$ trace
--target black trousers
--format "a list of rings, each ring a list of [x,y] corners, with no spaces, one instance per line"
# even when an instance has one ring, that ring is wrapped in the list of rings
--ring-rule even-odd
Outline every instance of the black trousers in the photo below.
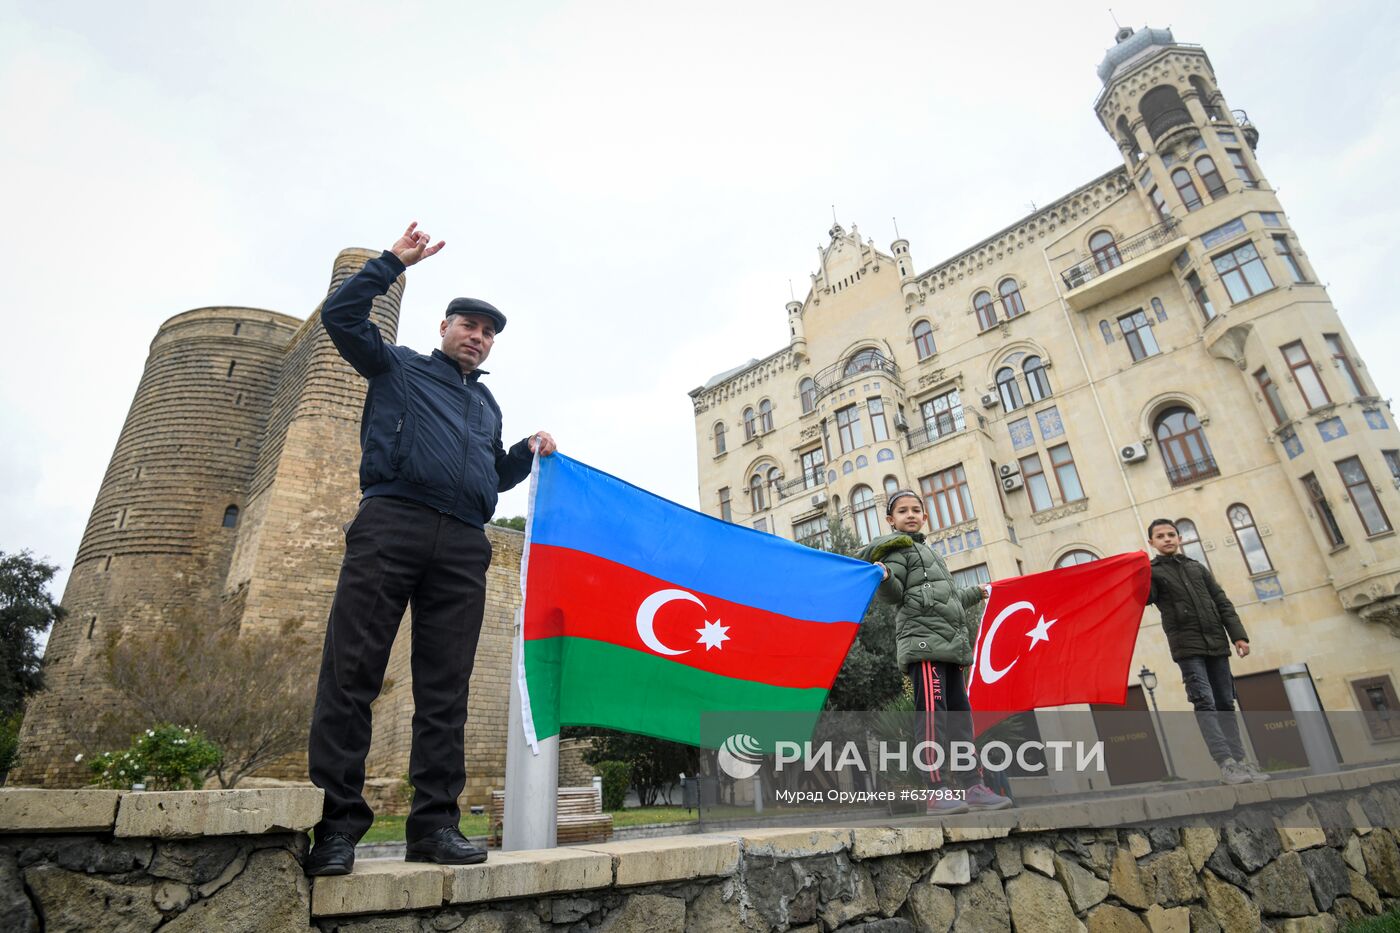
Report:
[[[924,660],[910,663],[905,670],[914,686],[915,712],[914,743],[931,742],[943,749],[943,766],[929,774],[931,784],[936,786],[949,785],[966,788],[980,782],[980,771],[953,771],[950,767],[952,752],[950,742],[973,742],[973,726],[970,703],[967,696],[961,668],[953,663]],[[933,760],[930,752],[923,760]]]
[[[346,534],[346,551],[328,621],[309,742],[309,772],[312,783],[324,790],[323,816],[316,828],[317,839],[330,832],[347,832],[358,840],[372,824],[373,812],[363,798],[366,759],[371,741],[371,704],[380,692],[392,644],[407,605],[412,607],[411,671],[414,707],[409,775],[414,791],[405,837],[412,842],[442,827],[459,825],[458,798],[465,784],[464,740],[469,684],[483,615],[486,573],[492,550],[484,531],[421,504],[385,496],[364,499]]]

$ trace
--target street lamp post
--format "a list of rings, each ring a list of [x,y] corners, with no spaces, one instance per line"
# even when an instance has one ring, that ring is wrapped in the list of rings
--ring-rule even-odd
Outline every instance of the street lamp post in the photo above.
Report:
[[[1161,738],[1162,747],[1166,757],[1166,762],[1170,779],[1177,779],[1168,741],[1162,726],[1158,707],[1155,700],[1155,689],[1158,683],[1156,674],[1144,665],[1139,672],[1139,677],[1142,685],[1148,693],[1152,705],[1157,731]]]

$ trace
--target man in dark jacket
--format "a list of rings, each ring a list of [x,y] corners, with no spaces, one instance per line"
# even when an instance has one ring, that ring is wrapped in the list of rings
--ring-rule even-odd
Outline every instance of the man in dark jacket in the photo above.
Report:
[[[391,646],[406,606],[412,604],[412,682],[414,705],[409,773],[414,792],[406,827],[407,859],[453,865],[484,861],[487,854],[460,835],[457,799],[465,784],[464,738],[469,682],[482,620],[491,547],[484,531],[499,494],[529,475],[533,452],[549,455],[556,449],[551,435],[540,431],[506,451],[501,442],[501,411],[480,377],[496,336],[506,325],[505,315],[484,301],[460,297],[449,304],[440,327],[441,347],[428,356],[386,342],[370,318],[373,299],[385,293],[405,268],[443,249],[413,224],[394,245],[345,282],[322,307],[321,320],[337,350],[369,383],[361,429],[361,504],[346,533],[346,551],[329,617],[309,742],[309,774],[326,795],[306,869],[308,875],[342,875],[352,871],[355,845],[374,817],[362,794],[371,733],[371,704],[379,694]]]
[[[1234,607],[1207,567],[1182,553],[1177,526],[1168,519],[1155,519],[1148,527],[1149,542],[1159,554],[1152,560],[1151,587],[1148,602],[1158,607],[1173,660],[1181,669],[1187,696],[1196,711],[1198,723],[1212,758],[1220,767],[1223,782],[1231,784],[1266,780],[1267,776],[1246,759],[1235,713],[1235,691],[1230,666],[1231,644],[1240,657],[1247,656],[1251,646]]]

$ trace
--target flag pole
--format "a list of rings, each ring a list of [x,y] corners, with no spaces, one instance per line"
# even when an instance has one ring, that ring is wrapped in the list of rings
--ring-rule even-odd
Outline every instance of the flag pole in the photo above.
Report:
[[[509,688],[505,796],[502,851],[553,848],[557,843],[558,734],[542,739],[535,737],[532,718],[527,732],[525,703],[529,702],[525,679],[523,646],[524,604],[540,459],[536,452],[532,466],[525,537],[520,568],[521,607],[517,614],[513,632]]]

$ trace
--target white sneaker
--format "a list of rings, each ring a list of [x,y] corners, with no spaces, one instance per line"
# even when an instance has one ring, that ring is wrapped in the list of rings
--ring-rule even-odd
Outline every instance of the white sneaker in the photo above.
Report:
[[[1263,771],[1254,763],[1247,760],[1238,763],[1238,766],[1243,769],[1249,777],[1251,781],[1258,783],[1270,780],[1270,775]]]
[[[1252,778],[1244,768],[1233,759],[1226,759],[1220,766],[1222,783],[1234,785],[1252,782]]]

